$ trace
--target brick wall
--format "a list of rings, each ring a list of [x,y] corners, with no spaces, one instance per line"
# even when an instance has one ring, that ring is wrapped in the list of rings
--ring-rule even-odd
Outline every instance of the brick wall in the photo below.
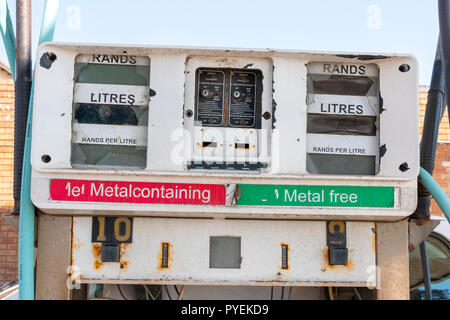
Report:
[[[438,143],[435,164],[435,168],[433,174],[433,176],[436,180],[446,192],[448,196],[450,193],[450,147],[450,143],[445,142],[443,143]],[[442,212],[435,201],[432,199],[431,210],[431,214],[440,216],[444,216]]]
[[[447,109],[442,119],[439,130],[438,141],[435,164],[435,168],[433,174],[433,176],[446,192],[448,195],[450,192],[450,181],[449,183],[450,175],[450,127]],[[427,100],[428,88],[426,87],[421,87],[419,92],[420,106],[420,134],[422,134],[422,130]],[[432,200],[431,209],[431,214],[440,216],[444,215],[434,200]]]
[[[6,221],[3,217],[11,213],[13,206],[13,165],[14,121],[14,84],[12,80],[0,80],[0,283],[17,280],[18,260],[18,231]]]

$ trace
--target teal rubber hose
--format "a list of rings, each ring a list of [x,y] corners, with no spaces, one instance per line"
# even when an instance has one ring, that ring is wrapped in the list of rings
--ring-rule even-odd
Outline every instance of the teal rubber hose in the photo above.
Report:
[[[33,113],[34,80],[33,78],[29,107],[24,153],[21,190],[20,207],[19,236],[19,296],[20,300],[34,300],[34,249],[35,227],[35,208],[31,201],[30,189],[31,179],[31,165],[30,161],[31,149],[31,132]],[[57,13],[59,4],[59,0],[46,0],[44,9],[43,20],[40,33],[39,44],[53,40]]]
[[[442,188],[430,174],[424,169],[420,168],[419,180],[422,184],[430,193],[444,214],[448,222],[450,223],[450,200],[448,196]]]

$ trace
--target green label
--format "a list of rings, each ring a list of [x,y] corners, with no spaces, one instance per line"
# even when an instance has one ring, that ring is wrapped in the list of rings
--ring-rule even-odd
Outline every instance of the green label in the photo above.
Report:
[[[315,207],[379,207],[388,208],[394,206],[394,187],[368,187],[346,186],[306,186],[284,185],[238,185],[241,191],[239,199],[236,204],[246,206],[282,206]]]

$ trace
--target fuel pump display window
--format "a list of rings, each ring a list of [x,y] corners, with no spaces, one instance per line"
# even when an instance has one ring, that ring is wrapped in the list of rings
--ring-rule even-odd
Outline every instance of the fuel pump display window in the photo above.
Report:
[[[142,169],[146,167],[147,157],[147,142],[149,95],[150,59],[146,57],[119,55],[94,55],[79,55],[76,59],[73,110],[73,119],[72,152],[71,156],[72,166],[76,168],[119,169]]]
[[[307,172],[315,174],[375,175],[379,170],[379,79],[377,66],[372,64],[365,65],[336,63],[309,63],[308,67],[307,86],[307,105],[308,109],[307,130]]]

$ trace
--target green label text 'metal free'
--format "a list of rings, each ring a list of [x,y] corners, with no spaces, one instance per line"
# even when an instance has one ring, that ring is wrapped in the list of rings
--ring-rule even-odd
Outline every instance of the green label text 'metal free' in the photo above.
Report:
[[[394,207],[394,187],[370,187],[348,186],[305,186],[283,185],[238,185],[241,191],[240,198],[235,205],[271,206],[291,206],[308,207],[312,206],[323,207],[381,207],[390,208]]]

